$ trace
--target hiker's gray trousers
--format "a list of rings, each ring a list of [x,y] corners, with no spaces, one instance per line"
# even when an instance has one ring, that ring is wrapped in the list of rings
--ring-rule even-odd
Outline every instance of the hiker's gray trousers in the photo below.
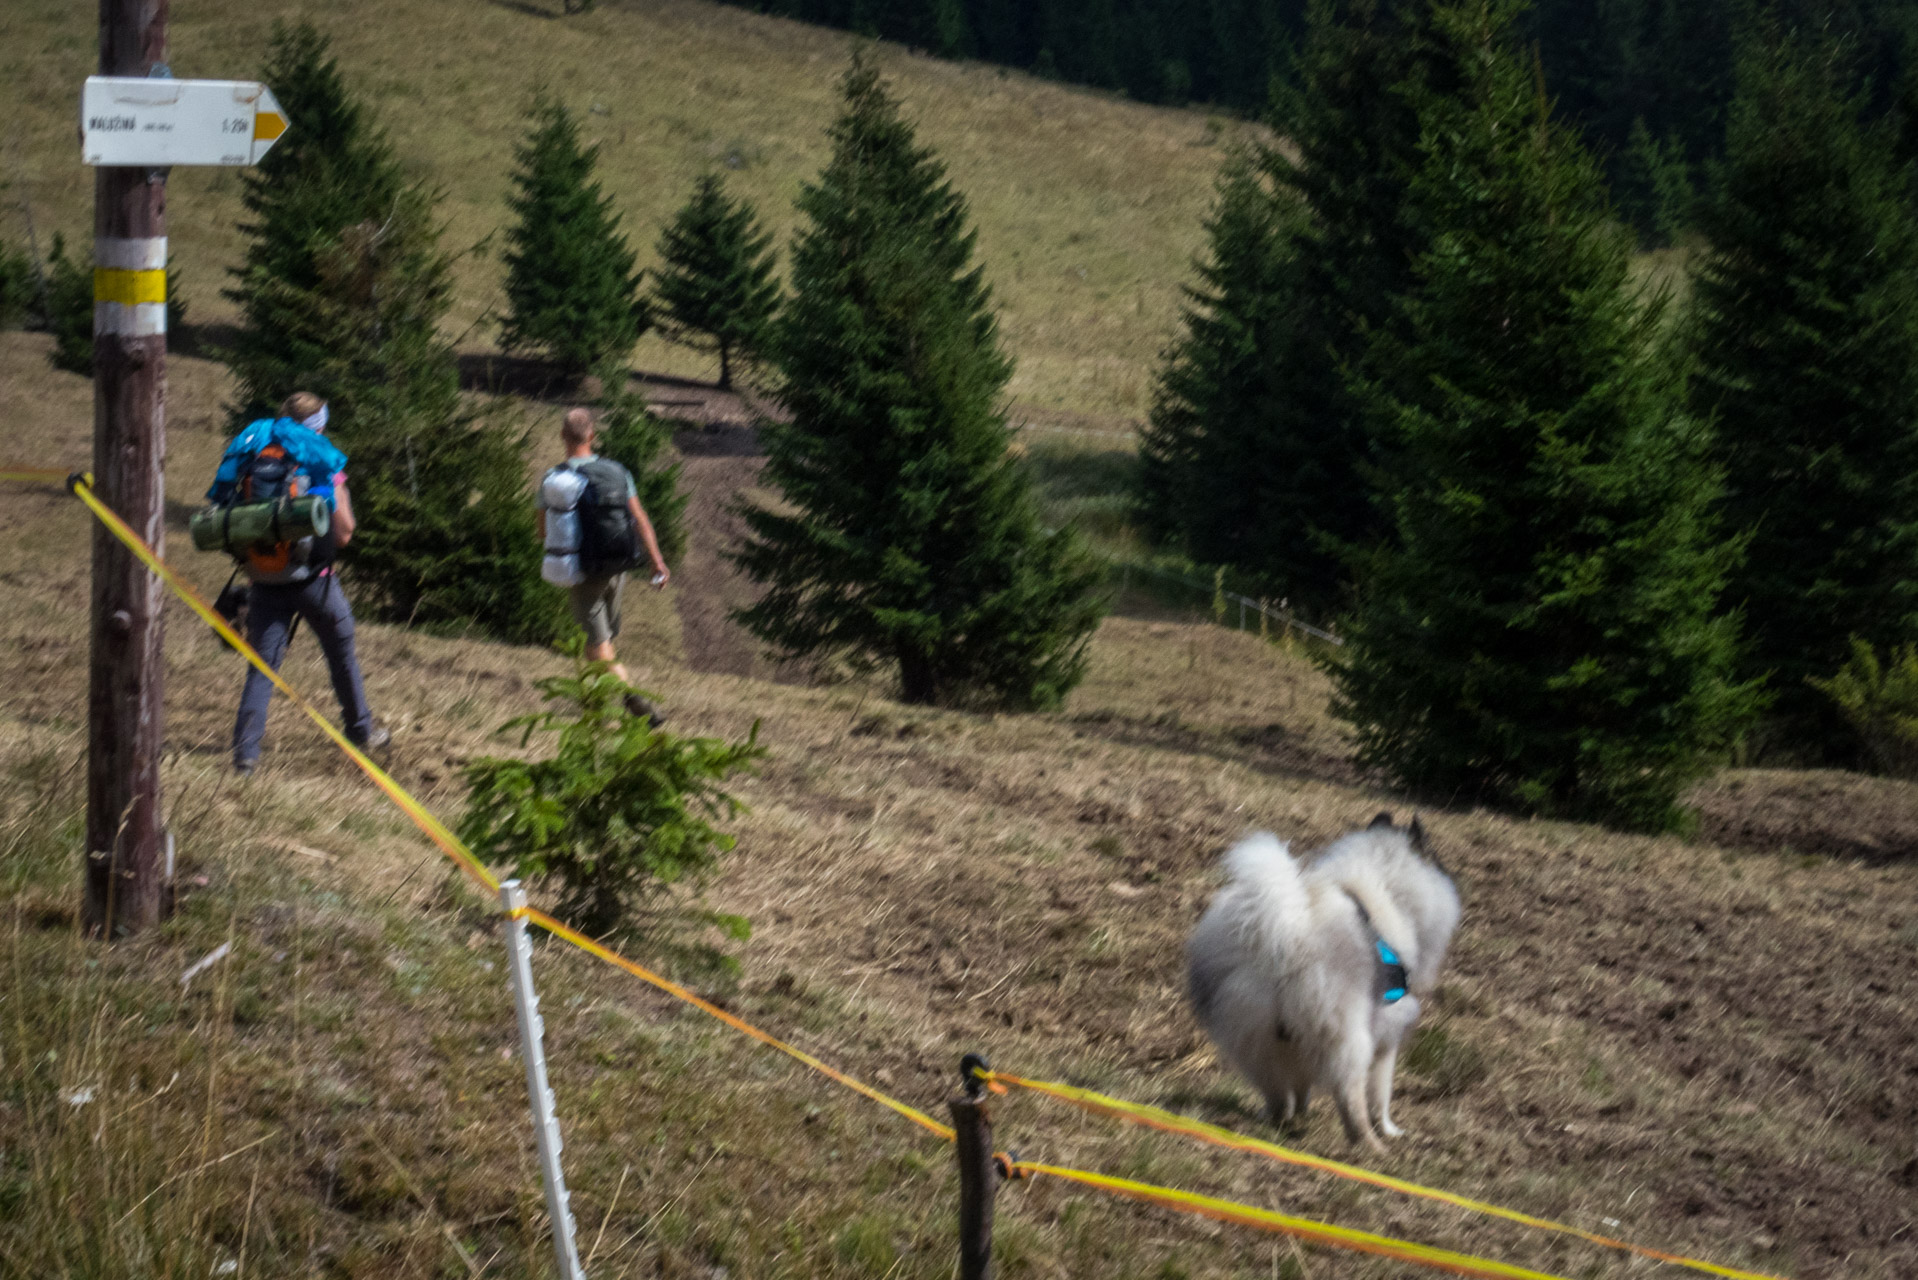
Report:
[[[342,726],[347,736],[356,743],[365,741],[373,725],[355,652],[353,615],[348,600],[332,573],[328,572],[305,583],[250,586],[247,610],[247,639],[267,663],[277,671],[285,654],[294,618],[303,619],[323,650],[342,712]],[[234,731],[233,754],[236,765],[250,765],[260,754],[273,687],[266,676],[249,665]]]

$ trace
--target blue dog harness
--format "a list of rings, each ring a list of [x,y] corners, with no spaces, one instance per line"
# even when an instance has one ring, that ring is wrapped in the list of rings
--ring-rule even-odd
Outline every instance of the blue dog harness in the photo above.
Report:
[[[1375,937],[1375,947],[1383,968],[1382,982],[1384,989],[1379,993],[1383,1003],[1392,1004],[1404,998],[1407,994],[1408,974],[1397,953],[1380,937]]]
[[[1400,956],[1383,938],[1373,924],[1362,902],[1347,890],[1364,926],[1373,934],[1374,948],[1381,965],[1377,986],[1377,994],[1382,1003],[1389,1005],[1398,1002],[1407,996],[1409,983],[1408,973]]]

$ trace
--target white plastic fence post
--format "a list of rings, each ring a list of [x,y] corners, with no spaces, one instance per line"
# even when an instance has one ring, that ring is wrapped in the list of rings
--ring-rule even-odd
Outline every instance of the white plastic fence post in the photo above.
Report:
[[[530,970],[530,941],[524,919],[510,914],[527,906],[526,889],[515,879],[500,885],[501,902],[507,911],[506,934],[511,985],[515,1003],[545,1193],[561,1280],[585,1280],[575,1243],[575,1227],[559,1157],[563,1146],[555,1114],[553,1093],[549,1086],[543,1050],[543,1026]]]

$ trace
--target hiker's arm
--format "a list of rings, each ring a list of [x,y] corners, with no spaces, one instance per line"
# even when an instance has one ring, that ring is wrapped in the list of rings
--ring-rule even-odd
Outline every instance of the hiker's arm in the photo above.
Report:
[[[345,547],[353,535],[356,525],[345,478],[342,474],[334,479],[334,507],[332,522],[334,545],[339,548]]]
[[[671,575],[658,546],[655,532],[646,513],[636,497],[629,497],[628,502],[629,511],[633,516],[654,569],[654,588],[662,588]]]

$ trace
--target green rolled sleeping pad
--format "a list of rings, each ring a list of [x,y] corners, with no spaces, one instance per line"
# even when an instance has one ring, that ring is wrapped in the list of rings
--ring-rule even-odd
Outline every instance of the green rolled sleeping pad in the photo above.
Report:
[[[188,528],[195,549],[240,554],[251,549],[328,533],[330,526],[330,508],[325,499],[316,494],[237,506],[205,508],[191,517]]]

